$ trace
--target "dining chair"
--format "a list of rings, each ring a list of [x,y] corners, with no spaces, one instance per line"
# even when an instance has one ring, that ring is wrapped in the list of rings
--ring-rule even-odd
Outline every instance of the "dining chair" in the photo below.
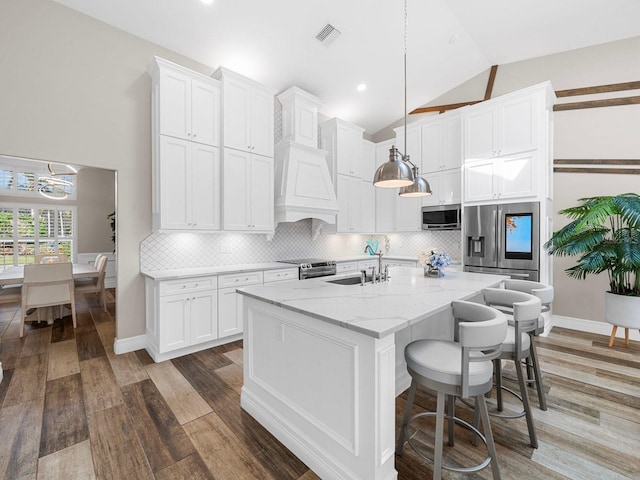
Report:
[[[98,272],[98,276],[84,279],[79,279],[75,280],[75,292],[83,294],[92,293],[96,293],[100,295],[100,303],[106,313],[107,311],[106,301],[105,282],[106,269],[108,258],[104,255],[99,254],[96,258],[94,265]]]
[[[59,306],[70,304],[71,308],[73,325],[76,329],[76,315],[72,263],[53,263],[51,264],[28,264],[24,266],[24,279],[22,284],[20,337],[23,337],[26,312],[29,308],[35,308]]]
[[[39,254],[34,257],[34,263],[38,264],[59,263],[68,263],[68,256],[65,254]]]

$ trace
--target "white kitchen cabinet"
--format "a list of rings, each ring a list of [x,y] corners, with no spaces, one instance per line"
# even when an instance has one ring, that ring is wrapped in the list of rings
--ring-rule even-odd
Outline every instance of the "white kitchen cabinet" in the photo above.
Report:
[[[273,157],[274,151],[274,90],[228,69],[220,66],[212,76],[222,82],[222,139],[224,147],[239,150],[269,157]]]
[[[503,199],[526,198],[535,197],[539,189],[537,182],[539,177],[536,173],[536,151],[495,159],[479,160],[465,163],[464,196],[466,203],[489,201],[499,201]]]
[[[365,129],[336,118],[333,118],[320,124],[320,136],[321,148],[329,152],[327,160],[330,173],[335,181],[336,175],[339,174],[360,178],[367,174],[363,168],[362,160],[363,152],[363,140],[362,135]]]
[[[362,231],[362,212],[363,192],[365,188],[364,182],[359,178],[338,174],[337,177],[337,188],[336,193],[339,206],[339,212],[337,215],[337,233],[358,233]]]
[[[360,232],[365,233],[376,233],[376,188],[371,181],[361,180],[361,219]]]
[[[223,222],[224,230],[268,233],[274,231],[274,163],[273,158],[249,153],[249,152],[225,148],[223,164]]]
[[[154,119],[156,133],[214,146],[220,146],[220,82],[155,56],[154,62],[149,70],[153,79]]]
[[[382,258],[383,269],[385,266],[392,267],[417,267],[417,260],[406,260],[390,259]]]
[[[357,265],[357,271],[360,272],[363,270],[366,270],[369,274],[372,267],[375,267],[377,272],[378,272],[379,261],[378,260],[377,256],[372,257],[372,259],[362,260],[358,260]]]
[[[220,229],[220,90],[220,82],[162,59],[156,57],[149,70],[152,80],[153,91],[152,106],[152,222],[154,231],[182,231],[186,230],[215,231]]]
[[[147,349],[156,362],[201,349],[200,345],[213,342],[218,339],[217,277],[211,276],[162,281],[146,280],[146,325]]]
[[[186,230],[211,231],[220,229],[220,155],[219,148],[188,141],[182,139],[161,135],[159,141],[158,169],[155,188],[154,209],[154,230]]]
[[[461,167],[462,161],[462,123],[459,111],[455,110],[421,122],[421,172],[431,172],[449,170]]]
[[[357,261],[347,261],[343,262],[336,262],[336,273],[339,275],[358,272],[358,265]]]
[[[404,154],[409,156],[411,162],[420,168],[421,166],[422,151],[421,130],[421,124],[417,123],[407,125],[406,133],[407,138],[406,145],[406,152],[405,149],[405,139],[404,141],[405,131],[404,126],[395,128],[394,130],[395,134],[395,145],[398,150]]]
[[[255,271],[243,273],[227,274],[219,276],[218,302],[218,337],[223,338],[243,332],[242,307],[242,296],[237,293],[236,289],[242,287],[252,285],[258,285],[263,283],[263,271]]]
[[[284,268],[286,269],[268,270],[264,271],[263,276],[263,280],[264,284],[286,281],[295,280],[299,279],[299,268]]]
[[[463,111],[464,133],[464,156],[466,161],[512,155],[537,149],[546,136],[543,131],[544,125],[543,117],[547,102],[546,98],[547,94],[544,84],[542,88],[530,88],[492,99],[467,108]]]
[[[462,200],[461,190],[462,182],[462,177],[461,168],[456,168],[449,170],[438,171],[432,172],[427,172],[423,174],[424,178],[428,181],[432,191],[432,195],[426,197],[422,197],[422,205],[426,206],[439,205],[460,204]]]

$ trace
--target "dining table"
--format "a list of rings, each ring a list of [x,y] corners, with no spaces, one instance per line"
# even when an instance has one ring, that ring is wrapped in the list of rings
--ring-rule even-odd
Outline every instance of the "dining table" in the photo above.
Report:
[[[24,266],[14,266],[6,268],[4,271],[0,272],[0,286],[9,285],[19,285],[23,283],[24,273]],[[96,277],[100,274],[93,265],[88,263],[72,263],[73,278],[75,279]]]

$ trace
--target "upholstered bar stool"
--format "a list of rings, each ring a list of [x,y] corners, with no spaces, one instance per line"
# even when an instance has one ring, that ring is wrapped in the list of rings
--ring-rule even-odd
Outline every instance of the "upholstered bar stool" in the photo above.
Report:
[[[412,379],[405,411],[396,448],[396,454],[402,455],[405,439],[420,456],[434,465],[433,479],[441,479],[442,469],[450,470],[461,473],[472,473],[491,465],[494,480],[500,478],[498,463],[487,408],[485,402],[485,394],[491,390],[493,382],[493,369],[492,360],[500,355],[502,343],[507,331],[507,320],[503,313],[484,305],[456,300],[452,305],[453,315],[456,320],[456,336],[459,341],[431,340],[416,340],[406,346],[405,355],[408,371]],[[488,457],[480,464],[470,467],[459,467],[443,465],[443,446],[445,410],[445,399],[449,400],[449,409],[447,418],[449,422],[449,444],[453,446],[453,422],[473,431],[487,445]],[[407,436],[407,430],[410,423],[419,417],[436,415],[436,426],[433,460],[420,450],[413,441],[413,436]],[[478,429],[453,415],[453,402],[455,397],[468,398],[474,396],[484,431],[484,437]],[[437,393],[437,412],[422,412],[412,417],[411,414],[417,388],[419,384]]]
[[[510,279],[504,281],[504,289],[519,291],[533,295],[537,297],[541,300],[541,313],[549,312],[554,298],[554,290],[553,286],[537,282],[524,280]],[[535,365],[539,365],[535,341],[533,337],[537,336],[544,332],[544,316],[539,316],[538,327],[535,331],[529,333],[531,337],[531,354],[527,362],[528,383],[531,384],[535,382],[541,383],[543,377],[535,378]],[[546,400],[543,388],[537,388],[540,410],[547,410]]]
[[[512,414],[492,413],[503,418],[518,418],[524,416],[526,417],[531,447],[537,448],[538,444],[531,407],[528,395],[527,386],[521,366],[522,361],[531,355],[532,339],[528,333],[537,330],[541,307],[541,302],[539,298],[523,292],[496,288],[483,289],[484,300],[486,304],[499,310],[506,307],[512,309],[514,325],[508,326],[506,337],[503,342],[501,355],[494,361],[497,404],[498,413],[503,411],[502,391],[507,391],[522,401],[523,411]],[[515,368],[520,392],[518,393],[502,385],[502,365],[501,360],[514,360]],[[534,367],[537,389],[542,390],[539,367],[536,360]]]

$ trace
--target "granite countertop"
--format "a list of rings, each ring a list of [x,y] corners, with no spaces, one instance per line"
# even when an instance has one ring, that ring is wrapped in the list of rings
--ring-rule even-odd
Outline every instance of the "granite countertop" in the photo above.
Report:
[[[352,277],[353,275],[334,276],[300,281],[243,287],[238,289],[238,293],[296,312],[300,313],[372,336],[376,338],[381,338],[427,318],[432,315],[449,308],[451,301],[471,298],[484,288],[498,286],[507,276],[449,271],[441,278],[424,277],[423,268],[395,267],[391,270],[391,279],[387,282],[378,284],[356,285],[338,285],[327,282],[343,277]]]

